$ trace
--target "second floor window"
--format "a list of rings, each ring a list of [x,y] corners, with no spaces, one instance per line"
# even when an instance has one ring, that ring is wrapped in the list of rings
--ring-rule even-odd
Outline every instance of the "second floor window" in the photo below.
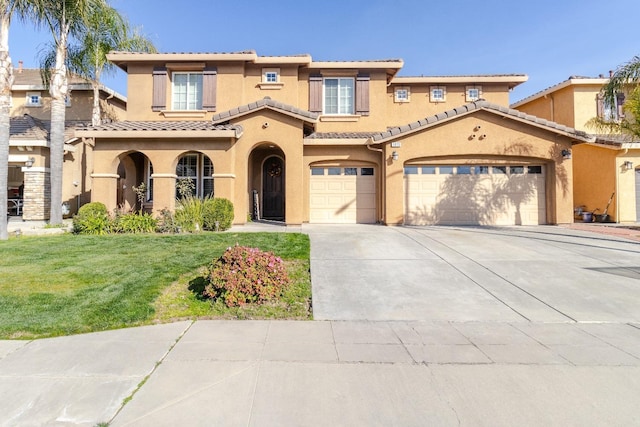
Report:
[[[624,118],[624,111],[623,106],[625,101],[625,97],[623,93],[617,93],[615,99],[613,103],[605,102],[603,95],[599,94],[597,98],[597,114],[599,118],[605,121],[613,122],[618,121]]]
[[[26,97],[26,105],[29,106],[35,107],[39,107],[42,105],[41,100],[41,96],[40,92],[27,92]]]
[[[173,73],[172,96],[172,106],[173,110],[202,110],[203,88],[203,77],[202,73],[195,73],[178,72]]]
[[[355,95],[353,78],[324,78],[324,114],[339,114],[350,115],[354,114],[354,101]]]

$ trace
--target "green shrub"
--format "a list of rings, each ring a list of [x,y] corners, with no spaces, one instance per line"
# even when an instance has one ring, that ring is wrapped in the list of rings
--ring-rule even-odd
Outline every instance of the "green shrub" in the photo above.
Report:
[[[81,234],[94,234],[101,235],[108,233],[110,226],[110,220],[106,206],[102,203],[98,202],[91,202],[80,207],[77,214],[73,218],[73,227],[74,233]]]
[[[186,196],[176,201],[176,208],[174,216],[175,222],[176,225],[186,232],[200,232],[203,228],[203,200],[192,196]]]
[[[218,222],[217,231],[223,231],[228,229],[231,227],[234,216],[234,208],[233,204],[230,200],[223,198],[208,198],[204,200],[203,213],[203,225],[206,230],[216,230],[216,222]]]
[[[261,304],[272,300],[280,296],[289,285],[289,280],[283,260],[270,252],[264,252],[259,249],[240,246],[236,246],[226,249],[224,254],[209,266],[207,281],[203,293],[204,297],[223,301],[228,307],[241,306],[250,303]]]
[[[160,211],[160,215],[158,218],[156,231],[160,233],[177,233],[179,230],[175,220],[174,215],[169,209],[165,208]]]
[[[133,213],[133,212],[118,216],[117,221],[115,224],[115,229],[121,233],[151,233],[155,232],[158,221],[150,214],[146,213]]]

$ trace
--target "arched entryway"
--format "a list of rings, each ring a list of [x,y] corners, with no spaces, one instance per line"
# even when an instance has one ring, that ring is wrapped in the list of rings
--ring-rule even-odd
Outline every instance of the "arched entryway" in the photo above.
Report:
[[[116,191],[116,205],[120,210],[125,212],[143,209],[151,212],[153,197],[153,167],[150,161],[146,155],[140,152],[131,152],[122,154],[119,158],[119,162],[117,168],[118,181]],[[142,204],[140,203],[139,194],[142,194]]]
[[[249,158],[249,192],[254,219],[262,219],[276,221],[285,221],[286,191],[286,167],[284,154],[281,149],[273,144],[263,144],[253,149]]]
[[[284,202],[285,198],[284,191],[284,163],[281,157],[275,156],[270,156],[264,161],[263,166],[262,194],[263,202],[263,218],[268,219],[282,221],[284,220],[285,205]]]

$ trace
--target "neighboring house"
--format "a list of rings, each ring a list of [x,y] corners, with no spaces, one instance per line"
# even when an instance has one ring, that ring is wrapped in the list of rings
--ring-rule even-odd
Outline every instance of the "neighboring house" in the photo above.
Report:
[[[231,53],[110,53],[109,59],[128,74],[127,120],[75,131],[78,138],[93,138],[92,200],[105,203],[110,211],[117,207],[134,208],[137,198],[131,187],[147,183],[147,208],[156,213],[165,208],[175,210],[176,179],[192,179],[196,196],[226,197],[235,204],[235,224],[246,223],[247,215],[291,224],[314,223],[453,224],[546,224],[567,223],[573,221],[572,168],[567,156],[574,144],[594,141],[588,134],[508,108],[510,89],[528,80],[525,75],[482,75],[426,77],[398,77],[404,63],[400,60],[358,61],[315,61],[308,55],[264,57],[251,51]]]
[[[14,71],[14,83],[12,87],[11,110],[8,191],[10,200],[9,213],[15,215],[21,215],[24,220],[43,220],[49,218],[50,201],[49,166],[50,95],[41,78],[40,69],[23,69],[21,63]],[[67,103],[63,175],[63,200],[70,213],[76,212],[79,206],[90,201],[91,181],[90,177],[92,156],[90,144],[86,144],[74,135],[75,126],[88,126],[91,122],[91,116],[93,95],[91,85],[83,79],[73,76],[69,80],[70,93]],[[111,120],[123,119],[126,111],[126,98],[119,94],[105,87],[101,87],[101,98],[107,109],[105,116]]]
[[[595,135],[595,141],[575,146],[573,150],[574,207],[584,206],[586,210],[602,215],[607,210],[608,220],[623,223],[640,222],[640,141],[620,135]],[[513,104],[512,108],[588,132],[595,132],[586,125],[591,118],[598,117],[607,120],[618,120],[623,113],[624,95],[619,93],[615,105],[604,105],[600,91],[609,80],[603,76],[595,78],[573,76],[566,80]],[[612,195],[614,195],[611,205],[607,206]]]

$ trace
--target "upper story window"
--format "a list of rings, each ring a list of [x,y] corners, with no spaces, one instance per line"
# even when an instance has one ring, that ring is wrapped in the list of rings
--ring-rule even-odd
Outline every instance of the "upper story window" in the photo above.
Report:
[[[176,118],[191,117],[204,117],[205,113],[216,111],[217,85],[217,68],[199,64],[169,64],[165,67],[161,66],[153,68],[153,87],[151,103],[151,109],[160,113],[166,117]],[[170,96],[166,96],[169,89],[171,91]]]
[[[618,121],[624,118],[624,113],[623,106],[625,101],[625,97],[623,93],[617,93],[613,104],[609,102],[605,102],[603,95],[599,94],[597,98],[597,114],[599,118],[605,121]]]
[[[394,102],[399,103],[405,103],[410,101],[410,92],[409,87],[397,87],[394,91]]]
[[[279,70],[277,69],[264,69],[263,71],[263,75],[262,79],[263,83],[278,83],[279,81]]]
[[[262,79],[258,86],[262,89],[274,90],[281,89],[284,85],[280,78],[280,68],[263,68],[262,71]]]
[[[184,72],[174,72],[172,80],[172,110],[201,110],[203,101],[203,77],[202,73]]]
[[[309,111],[321,115],[320,120],[325,121],[357,121],[362,117],[370,115],[370,83],[372,79],[369,73],[359,73],[355,75],[338,77],[329,76],[325,77],[321,74],[310,74],[309,79]]]
[[[324,78],[324,103],[323,114],[349,115],[354,115],[355,83],[355,78]]]
[[[482,90],[481,86],[467,86],[466,89],[465,94],[466,102],[473,102],[479,100],[482,96]]]
[[[435,102],[433,103],[441,102],[445,102],[446,100],[446,88],[443,86],[432,86],[430,89],[430,102]]]
[[[33,107],[39,107],[42,105],[41,100],[41,93],[39,92],[27,92],[26,97],[26,106]]]

